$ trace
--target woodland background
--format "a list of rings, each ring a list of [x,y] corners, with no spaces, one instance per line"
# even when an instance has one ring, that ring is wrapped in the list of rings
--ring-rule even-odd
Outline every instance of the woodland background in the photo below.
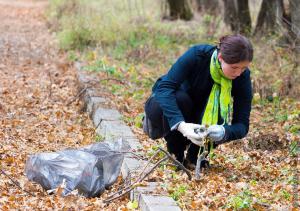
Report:
[[[217,148],[210,155],[211,168],[205,172],[201,182],[189,181],[185,175],[166,166],[159,166],[146,181],[156,181],[159,185],[158,193],[172,196],[183,210],[223,209],[230,210],[299,210],[299,197],[300,89],[300,0],[119,0],[0,0],[0,94],[0,210],[32,210],[37,209],[64,210],[136,210],[136,202],[129,202],[128,196],[104,206],[102,200],[110,192],[105,192],[101,197],[89,199],[76,195],[61,198],[59,194],[49,195],[38,185],[29,181],[24,174],[24,167],[27,157],[31,154],[40,152],[61,150],[68,147],[77,148],[104,139],[95,130],[86,113],[81,112],[81,101],[77,98],[78,94],[76,74],[73,63],[80,62],[87,74],[93,75],[104,96],[109,99],[109,106],[116,108],[122,113],[123,119],[131,128],[138,137],[143,147],[142,153],[147,159],[160,147],[166,147],[162,139],[154,141],[145,136],[141,128],[144,104],[151,92],[152,86],[158,77],[167,72],[176,59],[192,45],[203,43],[217,44],[219,37],[227,34],[238,33],[244,34],[252,41],[254,48],[254,59],[250,67],[254,94],[252,105],[250,130],[246,138],[225,144]],[[111,190],[115,192],[122,183],[121,178]]]

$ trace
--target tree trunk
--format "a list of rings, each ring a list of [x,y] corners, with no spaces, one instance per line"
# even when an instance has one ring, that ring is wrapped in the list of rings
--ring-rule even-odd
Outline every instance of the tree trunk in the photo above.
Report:
[[[246,35],[251,33],[251,21],[250,12],[248,4],[248,0],[238,0],[237,3],[238,14],[239,20],[239,32]]]
[[[189,4],[188,0],[168,0],[169,7],[170,11],[170,19],[174,20],[175,19],[191,20],[193,18],[193,14]]]
[[[295,46],[297,50],[297,52],[300,52],[300,0],[289,0],[289,3],[291,15],[291,27],[292,35],[295,41]]]
[[[282,17],[283,5],[282,6],[281,3],[279,5],[277,0],[263,0],[258,16],[256,25],[255,29],[254,34],[265,34],[274,33],[277,27],[276,28],[276,23],[278,23],[277,19],[279,19]],[[276,11],[280,11],[281,10],[280,14]]]
[[[287,28],[287,24],[289,24],[286,22],[290,22],[290,15],[287,14],[284,6],[284,1],[282,0],[278,0],[276,1],[277,5],[276,19],[276,23],[282,31],[285,28]]]
[[[219,14],[220,13],[220,9],[219,0],[196,0],[197,6],[197,10],[200,12],[206,13],[210,15],[215,16]]]
[[[223,0],[224,4],[224,21],[226,25],[230,26],[231,30],[234,32],[238,32],[239,30],[238,16],[237,11],[236,1],[234,0]]]

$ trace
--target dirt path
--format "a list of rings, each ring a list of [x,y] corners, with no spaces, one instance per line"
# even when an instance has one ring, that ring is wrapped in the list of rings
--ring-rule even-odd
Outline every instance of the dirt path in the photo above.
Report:
[[[24,167],[28,155],[38,152],[59,150],[69,147],[77,147],[91,143],[94,135],[93,127],[87,116],[79,113],[80,107],[79,103],[66,104],[77,94],[76,77],[75,72],[66,61],[64,54],[58,52],[53,38],[49,33],[45,23],[44,11],[48,1],[36,1],[24,0],[20,1],[0,0],[0,94],[0,169],[18,181],[23,188],[37,196],[33,197],[16,187],[7,176],[0,172],[0,210],[16,209],[21,210],[70,208],[75,209],[94,209],[102,207],[99,199],[93,199],[89,200],[75,196],[63,198],[47,195],[38,185],[34,185],[28,181],[24,174]],[[107,210],[113,210],[109,206]]]

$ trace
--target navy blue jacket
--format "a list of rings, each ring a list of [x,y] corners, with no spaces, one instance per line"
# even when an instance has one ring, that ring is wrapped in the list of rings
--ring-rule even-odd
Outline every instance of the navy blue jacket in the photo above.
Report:
[[[211,56],[216,47],[217,46],[205,45],[197,45],[192,47],[179,58],[166,75],[164,75],[157,80],[152,90],[157,101],[163,110],[163,114],[167,117],[170,128],[174,127],[179,122],[184,121],[184,118],[176,102],[175,92],[180,89],[188,93],[196,107],[201,111],[202,115],[197,123],[200,124],[205,107],[214,82],[210,74],[210,62]],[[233,111],[231,125],[225,125],[225,136],[224,141],[239,139],[244,137],[248,133],[250,112],[251,110],[252,92],[250,74],[250,70],[246,69],[240,76],[233,80],[232,85]]]

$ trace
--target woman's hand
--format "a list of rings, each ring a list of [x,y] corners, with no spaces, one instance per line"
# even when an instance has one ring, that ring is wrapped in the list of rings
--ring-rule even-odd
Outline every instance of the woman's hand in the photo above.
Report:
[[[206,132],[197,132],[196,134],[196,131],[206,131],[204,125],[195,124],[191,123],[181,122],[178,127],[177,130],[182,133],[184,137],[188,138],[191,142],[199,146],[202,146],[203,144],[203,138],[207,135]]]
[[[223,140],[223,139],[225,135],[225,128],[221,125],[214,125],[210,126],[207,130],[208,137],[214,142],[217,143],[222,140]]]

